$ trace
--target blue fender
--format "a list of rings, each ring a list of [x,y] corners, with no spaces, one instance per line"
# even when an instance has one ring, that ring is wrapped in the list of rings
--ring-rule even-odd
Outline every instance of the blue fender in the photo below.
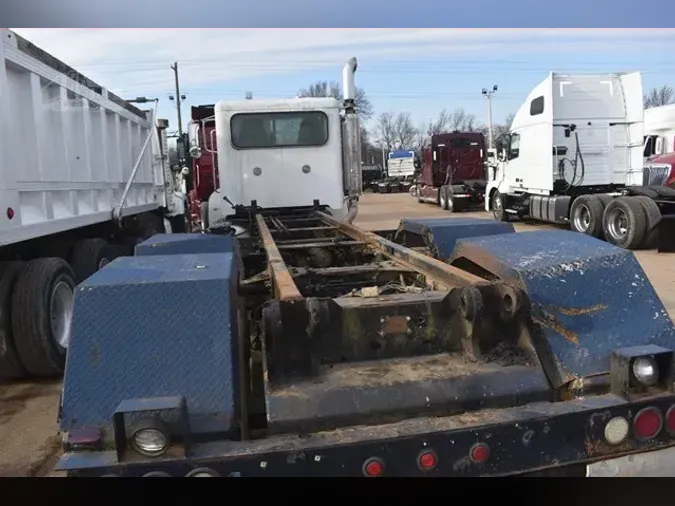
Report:
[[[554,387],[559,387],[575,379],[609,372],[611,351],[619,348],[651,344],[672,348],[675,341],[675,328],[664,306],[632,252],[583,234],[567,231],[550,230],[497,235],[459,240],[449,260],[450,264],[465,265],[469,261],[496,277],[519,286],[528,293],[532,307],[532,314],[539,331],[532,333],[533,344]]]
[[[182,397],[186,400],[189,423],[193,433],[234,431],[239,423],[239,349],[237,298],[238,259],[231,253],[178,254],[161,256],[147,255],[118,258],[76,288],[71,339],[64,378],[61,414],[61,429],[66,432],[76,428],[101,428],[104,434],[111,435],[114,411],[122,401],[163,397]]]

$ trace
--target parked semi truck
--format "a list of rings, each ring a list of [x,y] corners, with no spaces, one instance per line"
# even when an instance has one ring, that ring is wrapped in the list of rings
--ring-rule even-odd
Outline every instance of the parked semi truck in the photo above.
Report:
[[[675,190],[664,185],[663,168],[657,164],[643,165],[643,114],[641,74],[637,73],[597,75],[569,75],[552,73],[535,88],[516,114],[509,133],[498,138],[498,167],[487,187],[489,198],[484,206],[500,221],[522,218],[558,224],[569,224],[572,230],[606,240],[627,250],[658,245],[663,251],[672,248],[670,237],[671,218],[664,218],[674,212]]]
[[[445,210],[458,211],[464,210],[473,205],[483,205],[487,180],[486,171],[487,147],[482,133],[456,131],[451,133],[443,133],[432,135],[426,142],[422,150],[422,166],[417,181],[417,197],[419,202],[435,203]]]
[[[646,160],[650,158],[675,152],[675,103],[670,105],[648,108],[644,110],[644,153],[643,155]]]
[[[638,465],[648,451],[649,462],[663,461],[674,447],[673,324],[632,253],[586,235],[557,230],[514,234],[513,225],[486,220],[403,220],[398,229],[368,232],[355,225],[361,188],[360,131],[354,100],[354,58],[344,67],[344,105],[331,97],[268,101],[219,102],[214,109],[219,186],[209,199],[208,230],[203,234],[159,234],[136,246],[135,256],[118,258],[86,280],[77,291],[60,414],[65,452],[57,467],[72,476],[232,476],[479,476],[601,472],[619,457],[632,455],[628,465]]]
[[[59,376],[63,371],[70,335],[70,321],[75,287],[108,262],[121,255],[133,253],[133,244],[155,233],[179,229],[184,215],[184,196],[176,190],[176,180],[169,169],[166,141],[167,120],[156,120],[154,111],[142,111],[103,88],[10,30],[2,29],[0,34],[0,202],[2,209],[0,216],[0,379]]]
[[[408,192],[413,183],[419,164],[416,152],[412,150],[404,150],[400,149],[392,151],[387,154],[385,177],[377,183],[376,189],[380,193],[387,193]]]

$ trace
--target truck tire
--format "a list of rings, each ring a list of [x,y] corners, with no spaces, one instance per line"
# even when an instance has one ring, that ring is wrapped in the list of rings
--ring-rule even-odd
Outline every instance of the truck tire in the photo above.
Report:
[[[570,226],[572,230],[601,239],[603,236],[603,222],[604,206],[600,198],[594,195],[583,195],[576,198],[571,205],[570,214]]]
[[[658,225],[661,220],[661,213],[657,204],[651,198],[643,196],[637,196],[632,198],[634,198],[640,202],[645,212],[647,221],[647,229],[643,241],[640,245],[641,248],[646,249],[654,249],[657,247],[658,237]]]
[[[21,262],[7,262],[0,265],[0,379],[5,380],[11,380],[22,379],[27,376],[27,372],[24,367],[19,356],[14,342],[11,321],[11,303],[13,290],[17,276],[23,265]]]
[[[623,248],[632,250],[637,248],[644,239],[647,229],[647,216],[641,203],[635,197],[618,197],[608,204],[603,214],[603,230],[605,238],[610,243]]]
[[[18,354],[28,373],[40,377],[55,377],[63,374],[67,349],[69,345],[75,283],[73,271],[65,260],[58,258],[42,258],[27,262],[20,271],[13,290],[11,315],[14,340]]]
[[[79,284],[99,270],[108,263],[114,259],[114,257],[107,241],[99,238],[92,238],[79,241],[74,247],[70,256],[70,264],[74,273],[76,283]]]
[[[508,222],[510,218],[509,214],[505,211],[504,202],[505,199],[502,196],[499,191],[495,191],[492,195],[490,207],[493,213],[493,216],[495,220],[503,222]]]
[[[448,189],[446,186],[442,186],[439,190],[439,206],[440,206],[442,210],[446,211],[450,209],[449,206],[449,200]]]

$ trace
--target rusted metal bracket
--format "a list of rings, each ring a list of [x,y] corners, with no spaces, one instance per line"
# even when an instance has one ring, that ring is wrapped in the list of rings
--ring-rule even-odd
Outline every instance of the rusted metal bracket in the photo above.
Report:
[[[262,215],[256,214],[256,221],[259,233],[267,256],[269,275],[272,280],[275,298],[282,301],[296,300],[303,298],[299,290],[295,284],[279,250]]]
[[[472,274],[401,245],[395,243],[375,234],[338,220],[322,212],[315,212],[315,215],[326,223],[337,227],[344,234],[353,239],[367,244],[385,256],[395,261],[412,268],[426,277],[449,287],[478,285],[488,283],[485,279]]]

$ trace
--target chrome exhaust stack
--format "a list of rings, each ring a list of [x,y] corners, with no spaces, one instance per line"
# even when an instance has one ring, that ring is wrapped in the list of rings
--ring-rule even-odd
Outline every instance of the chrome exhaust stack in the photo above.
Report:
[[[358,204],[362,191],[361,131],[355,100],[356,90],[354,76],[357,69],[357,58],[352,58],[344,65],[343,72],[344,114],[342,128],[343,150],[343,177],[348,211],[344,221],[352,223],[358,212]]]

